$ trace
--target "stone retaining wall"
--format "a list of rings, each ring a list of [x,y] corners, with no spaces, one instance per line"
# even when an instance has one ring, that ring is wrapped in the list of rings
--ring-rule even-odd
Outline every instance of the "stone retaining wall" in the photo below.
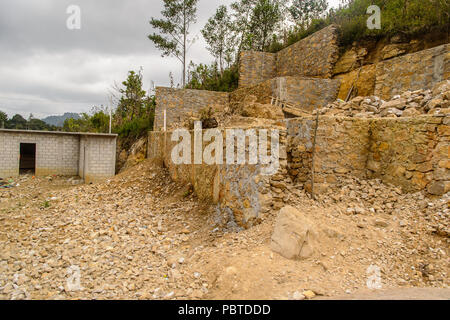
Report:
[[[258,84],[253,86],[239,89],[230,94],[230,107],[234,110],[241,108],[246,96],[253,95],[257,98],[257,103],[268,104],[271,102],[271,97],[277,97],[284,101],[293,105],[302,110],[311,112],[316,107],[321,108],[332,102],[336,99],[339,90],[340,80],[325,79],[298,77],[278,77]]]
[[[366,165],[368,153],[370,121],[363,119],[327,117],[320,117],[317,133],[315,161],[315,183],[319,190],[326,188],[331,184],[335,183],[340,176],[352,175],[361,178],[366,178]],[[300,182],[305,183],[309,185],[311,181],[312,159],[312,155],[314,136],[314,132],[316,125],[314,117],[291,119],[287,121],[288,139],[288,162],[289,174]]]
[[[370,149],[367,166],[369,178],[381,178],[384,182],[394,184],[402,187],[404,191],[409,192],[419,191],[425,189],[432,195],[442,195],[450,190],[450,117],[428,116],[422,116],[415,118],[409,118],[391,119],[387,118],[371,120],[371,132]]]
[[[276,69],[276,54],[263,52],[249,51],[245,51],[241,53],[240,58],[239,83],[239,87],[245,87],[254,85],[266,80],[274,78],[277,76]]]
[[[164,110],[166,110],[167,128],[168,130],[177,126],[192,117],[196,117],[202,109],[206,109],[210,107],[216,110],[221,110],[227,107],[229,102],[229,93],[225,92],[218,92],[202,90],[183,89],[178,89],[162,87],[156,87],[156,104],[154,128],[155,131],[162,130],[164,123]]]
[[[364,179],[379,178],[384,182],[400,186],[406,192],[412,192],[424,190],[433,195],[442,195],[450,190],[450,116],[420,116],[415,118],[380,118],[370,119],[327,117],[320,117],[317,138],[315,166],[315,182],[320,190],[326,189],[329,185],[335,183],[340,176],[351,175]],[[311,118],[291,119],[287,121],[288,133],[288,168],[290,176],[307,185],[310,183],[312,163],[312,149],[314,136],[315,120]]]
[[[240,76],[239,81],[239,87],[253,86],[254,85],[272,78],[289,76],[300,77],[307,77],[330,78],[333,73],[333,67],[339,57],[338,34],[338,27],[335,25],[331,25],[296,43],[282,50],[275,54],[259,52],[242,52],[241,57],[239,71]]]
[[[422,89],[431,89],[435,84],[445,80],[450,79],[450,44],[448,44],[421,51],[401,56],[374,64],[363,66],[360,73],[358,69],[345,73],[336,75],[334,79],[340,79],[342,84],[339,93],[338,98],[344,100],[353,84],[355,85],[353,96],[370,96],[375,95],[385,100],[390,100],[394,95],[399,95],[406,91],[412,91]]]
[[[450,190],[450,116],[430,116],[426,115],[414,118],[381,118],[369,119],[319,116],[314,169],[315,173],[315,192],[320,193],[328,191],[329,187],[350,175],[363,179],[380,178],[383,182],[399,186],[406,192],[426,190],[430,195],[442,195]],[[174,164],[171,157],[172,150],[178,142],[172,141],[172,132],[149,132],[148,157],[163,166],[167,167],[173,180],[192,185],[199,199],[217,204],[217,211],[219,216],[232,218],[231,223],[247,228],[257,223],[270,212],[281,208],[287,200],[285,196],[285,190],[292,180],[302,183],[307,190],[311,187],[312,154],[315,124],[315,117],[285,119],[287,129],[279,128],[280,132],[280,166],[277,172],[268,176],[261,174],[261,165],[244,164],[240,165]],[[227,131],[220,129],[225,142]],[[194,145],[194,135],[191,130],[191,144]],[[203,142],[203,150],[209,143]],[[245,152],[249,150],[247,140]],[[226,152],[224,142],[224,160]],[[191,156],[194,160],[193,150]]]
[[[437,83],[450,78],[450,44],[448,44],[391,59],[377,64],[376,71],[375,95],[385,100],[402,93],[406,91],[412,91],[420,89],[431,89]]]
[[[336,25],[331,25],[292,45],[278,52],[277,57],[277,76],[301,76],[327,78],[332,76],[334,66],[339,57],[338,28]]]
[[[217,204],[218,213],[223,216],[232,218],[233,223],[245,228],[250,227],[262,219],[264,214],[268,212],[275,205],[281,206],[282,191],[276,188],[278,184],[272,181],[281,181],[287,177],[286,162],[286,131],[280,130],[280,167],[277,173],[273,175],[261,175],[261,164],[251,165],[247,163],[242,165],[225,164],[220,165],[194,164],[185,164],[177,165],[173,163],[171,156],[172,151],[177,142],[172,142],[172,132],[149,132],[148,157],[161,165],[167,167],[173,180],[180,182],[192,184],[198,198],[204,201]],[[226,153],[225,146],[226,132],[221,130],[224,140],[224,158]],[[194,142],[194,134],[191,130],[191,146]],[[210,143],[203,142],[203,149]],[[258,138],[258,128],[254,128]],[[268,148],[270,151],[270,135]],[[246,149],[248,153],[248,140]],[[272,192],[272,188],[277,189]]]

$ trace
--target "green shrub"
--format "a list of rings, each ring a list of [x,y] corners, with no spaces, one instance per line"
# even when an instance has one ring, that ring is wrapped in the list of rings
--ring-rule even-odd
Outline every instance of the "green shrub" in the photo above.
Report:
[[[186,86],[186,88],[190,89],[207,90],[211,91],[230,92],[235,90],[238,86],[239,75],[237,66],[233,65],[230,67],[224,70],[222,74],[220,72],[217,67],[217,64],[207,65],[201,64],[199,65],[191,65],[192,70],[189,71],[189,81]]]
[[[122,138],[136,138],[140,137],[144,135],[149,131],[153,129],[154,116],[148,116],[150,117],[145,116],[145,117],[138,118],[125,122],[120,126],[114,128],[114,132],[115,132]]]

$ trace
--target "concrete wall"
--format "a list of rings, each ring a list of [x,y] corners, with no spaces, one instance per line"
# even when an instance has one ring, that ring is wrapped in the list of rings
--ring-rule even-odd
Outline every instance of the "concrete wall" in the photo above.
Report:
[[[167,128],[168,130],[175,127],[179,127],[181,123],[192,117],[198,116],[200,110],[205,109],[210,107],[221,110],[228,106],[229,100],[229,93],[225,92],[215,92],[211,91],[184,89],[186,90],[161,87],[156,87],[156,104],[154,130],[157,131],[162,129],[164,125],[164,110],[166,110],[167,118]]]
[[[69,176],[78,175],[85,178],[86,182],[96,182],[115,175],[116,135],[95,135],[69,134],[54,132],[40,132],[8,130],[0,130],[0,178],[19,176],[19,170],[20,143],[36,143],[36,169],[35,174],[39,176],[55,174],[56,175],[65,175]]]
[[[425,190],[434,195],[442,195],[450,190],[450,117],[434,116],[421,116],[414,118],[402,118],[398,119],[386,118],[366,119],[354,118],[320,117],[317,138],[315,169],[315,182],[318,186],[319,191],[334,183],[339,176],[352,175],[363,179],[372,178],[379,178],[384,182],[400,186],[406,192]],[[289,174],[301,182],[310,183],[312,163],[312,151],[315,123],[314,118],[293,119],[288,120],[288,164]]]
[[[80,139],[80,150],[83,146],[83,150],[80,155],[84,155],[82,159],[80,156],[80,167],[83,167],[80,174],[84,179],[86,183],[100,181],[115,176],[116,150],[116,139],[111,139],[110,137],[100,136],[82,136]]]
[[[258,52],[242,52],[239,70],[240,75],[239,82],[239,87],[251,86],[272,78],[289,76],[300,77],[307,77],[330,78],[333,73],[333,67],[339,57],[338,34],[337,26],[331,25],[296,43],[282,50],[275,54]]]
[[[37,176],[54,174],[63,175],[78,175],[79,146],[79,137],[70,135],[35,134],[7,132],[0,131],[0,177],[19,176],[19,167],[20,143],[36,143],[36,174]]]

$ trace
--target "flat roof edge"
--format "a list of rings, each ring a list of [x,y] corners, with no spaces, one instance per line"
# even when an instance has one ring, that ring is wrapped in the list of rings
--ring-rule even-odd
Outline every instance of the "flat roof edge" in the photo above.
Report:
[[[119,135],[115,134],[100,133],[80,132],[75,132],[53,131],[32,130],[10,129],[0,129],[0,134],[1,132],[10,133],[16,133],[37,134],[45,134],[66,135],[70,135],[87,136],[112,137],[116,138]]]

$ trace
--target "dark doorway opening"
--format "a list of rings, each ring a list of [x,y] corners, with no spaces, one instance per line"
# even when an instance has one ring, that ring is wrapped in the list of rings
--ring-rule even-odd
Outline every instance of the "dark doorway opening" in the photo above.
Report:
[[[36,144],[32,143],[21,143],[20,146],[20,159],[19,168],[20,174],[35,174],[36,164]]]

